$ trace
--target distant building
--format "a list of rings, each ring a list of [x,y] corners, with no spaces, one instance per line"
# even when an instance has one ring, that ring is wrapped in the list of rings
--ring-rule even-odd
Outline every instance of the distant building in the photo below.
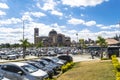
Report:
[[[52,31],[49,32],[48,36],[39,36],[39,29],[38,28],[34,28],[34,44],[36,45],[41,41],[42,41],[44,46],[70,46],[71,44],[71,38],[70,37],[66,37],[66,36],[60,33],[57,33],[53,28]]]
[[[106,38],[106,41],[108,45],[109,46],[114,45],[118,45],[119,44],[119,40],[118,42],[117,40],[108,38],[107,40]]]

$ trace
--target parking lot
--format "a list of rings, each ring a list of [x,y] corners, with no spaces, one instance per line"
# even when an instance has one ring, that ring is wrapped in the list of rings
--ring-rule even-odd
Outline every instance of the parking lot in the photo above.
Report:
[[[100,58],[96,57],[93,59],[92,59],[90,54],[77,55],[76,55],[68,54],[73,57],[73,62],[85,61],[94,60],[100,60]],[[26,56],[26,59],[25,57],[26,60],[33,59],[38,59],[38,57],[34,56]],[[0,62],[6,62],[15,61],[13,60],[8,60],[0,59]],[[18,58],[20,59],[15,59],[19,61],[20,60],[24,60],[23,58]]]
[[[1,50],[0,61],[1,65],[0,63],[0,70],[1,74],[3,74],[5,78],[8,78],[8,80],[24,80],[24,78],[27,78],[29,80],[42,80],[49,77],[50,78],[51,78],[61,73],[62,66],[70,62],[88,61],[93,60],[99,60],[99,58],[98,57],[94,57],[94,59],[92,59],[91,55],[88,53],[82,53],[81,55],[81,50],[77,50],[73,49],[72,50],[69,48],[64,48],[59,50],[53,49],[47,50],[47,52],[46,53],[46,49],[30,49],[26,52],[26,56],[24,59],[20,54],[25,55],[23,54],[21,49],[19,50],[20,49],[14,50],[15,49],[11,50],[8,49],[6,53],[6,50]],[[31,74],[31,71],[33,74],[33,72],[37,73],[37,71],[45,74],[43,75],[44,74],[38,75],[34,74],[36,75]],[[37,77],[35,76],[39,76],[39,78]],[[5,74],[6,73],[8,74]],[[23,76],[25,77],[22,77]]]

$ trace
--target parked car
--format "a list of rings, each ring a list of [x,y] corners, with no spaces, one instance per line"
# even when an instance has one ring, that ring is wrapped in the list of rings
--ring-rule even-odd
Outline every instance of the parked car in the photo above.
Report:
[[[15,54],[9,53],[4,53],[4,52],[0,54],[0,58],[3,59],[12,60],[17,59],[17,56]]]
[[[0,66],[0,71],[5,77],[10,79],[13,80],[42,80],[46,78],[48,78],[48,74],[44,71],[37,68],[29,64],[20,62],[16,62],[14,63],[7,63]]]
[[[58,69],[58,66],[57,65],[52,63],[45,60],[43,60],[39,59],[41,60],[37,60],[35,61],[43,65],[44,66],[49,68],[53,70],[55,75]]]
[[[5,75],[1,74],[0,75],[0,80],[11,80],[9,79],[3,76]]]
[[[55,70],[60,70],[61,69],[61,65],[56,63],[50,59],[43,57],[40,59],[48,62],[49,62],[51,66],[55,67],[57,69]]]
[[[47,54],[49,56],[58,56],[56,55],[58,54],[53,51],[48,51]]]
[[[34,61],[27,61],[27,63],[32,65],[38,68],[43,70],[44,71],[48,73],[49,77],[49,78],[53,78],[52,77],[54,74],[54,72],[51,68],[44,65],[38,62]]]
[[[46,59],[44,60],[50,61],[61,66],[67,63],[66,62],[65,60],[62,60],[56,57],[45,57],[41,59]]]
[[[64,60],[66,60],[68,62],[72,62],[73,60],[72,56],[68,55],[59,55],[58,58]]]

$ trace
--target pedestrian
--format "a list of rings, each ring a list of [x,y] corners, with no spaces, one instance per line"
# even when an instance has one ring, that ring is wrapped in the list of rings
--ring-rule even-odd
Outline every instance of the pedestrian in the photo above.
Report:
[[[94,53],[95,52],[91,51],[91,56],[93,60],[94,58]]]
[[[69,55],[69,51],[67,50],[66,54]]]

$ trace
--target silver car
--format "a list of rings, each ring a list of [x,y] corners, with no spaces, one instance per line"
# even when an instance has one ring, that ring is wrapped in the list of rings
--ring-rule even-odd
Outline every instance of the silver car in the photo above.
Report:
[[[4,75],[0,73],[0,80],[11,80],[5,77],[4,76]]]
[[[29,64],[20,62],[16,62],[14,63],[7,63],[0,66],[0,71],[5,77],[10,79],[13,80],[42,80],[46,78],[48,78],[48,74],[44,71],[37,68]]]

